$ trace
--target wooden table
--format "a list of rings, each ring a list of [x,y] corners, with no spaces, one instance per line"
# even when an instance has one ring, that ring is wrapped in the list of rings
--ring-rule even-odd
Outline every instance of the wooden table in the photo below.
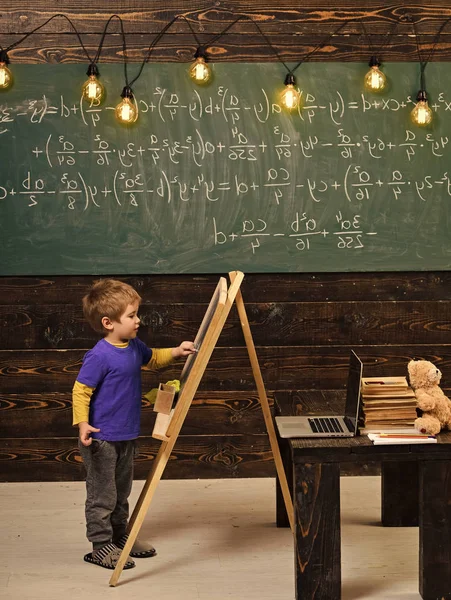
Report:
[[[419,591],[424,600],[451,600],[451,432],[439,435],[437,444],[374,446],[365,435],[354,438],[279,440],[289,482],[293,492],[295,527],[295,584],[297,600],[339,600],[341,596],[340,470],[340,465],[361,465],[380,461],[382,492],[381,525],[386,526],[419,526]],[[309,392],[277,393],[275,399],[275,413],[280,415],[334,413],[343,409],[344,393]],[[277,485],[277,526],[287,526],[288,522],[280,490]]]

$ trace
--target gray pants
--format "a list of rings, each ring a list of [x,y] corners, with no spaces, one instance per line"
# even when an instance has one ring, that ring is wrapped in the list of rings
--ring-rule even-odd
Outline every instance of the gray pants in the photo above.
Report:
[[[79,449],[87,472],[86,483],[87,497],[85,507],[87,538],[92,543],[95,550],[112,541],[116,541],[125,534],[127,526],[129,513],[128,497],[131,491],[133,479],[133,462],[135,450],[135,440],[114,442],[93,439],[91,445],[86,447],[79,440]]]

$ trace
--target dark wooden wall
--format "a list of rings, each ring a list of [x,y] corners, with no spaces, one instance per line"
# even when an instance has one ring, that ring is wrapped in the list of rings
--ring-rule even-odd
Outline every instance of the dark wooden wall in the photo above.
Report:
[[[366,375],[404,374],[409,358],[422,357],[436,362],[444,373],[443,386],[451,388],[451,274],[447,272],[409,273],[290,274],[247,275],[242,289],[267,390],[344,389],[350,348],[354,348],[364,361]],[[76,277],[0,277],[0,481],[73,480],[84,476],[76,446],[76,431],[71,425],[71,390],[85,352],[96,342],[96,336],[83,321],[80,300],[95,276]],[[380,1],[325,2],[285,0],[262,3],[250,0],[230,2],[121,1],[84,3],[63,0],[54,8],[41,1],[4,1],[0,18],[0,45],[6,47],[59,11],[69,16],[79,30],[90,54],[94,56],[106,19],[115,12],[124,19],[129,59],[136,69],[149,44],[149,33],[157,33],[174,15],[183,13],[203,40],[208,39],[241,14],[251,15],[262,27],[284,60],[299,60],[342,22],[353,21],[312,59],[317,60],[367,60],[370,54],[367,40],[358,21],[363,19],[376,47],[380,47],[393,23],[409,13],[418,25],[423,52],[427,56],[438,28],[451,13],[448,1],[398,3],[388,6]],[[236,310],[232,310],[164,475],[172,478],[273,476],[274,468]],[[141,336],[149,345],[170,346],[194,337],[219,276],[143,276],[124,278],[138,289],[144,299],[141,311],[143,322]],[[68,23],[57,18],[10,53],[11,63],[86,61]],[[274,56],[250,22],[241,21],[211,49],[216,60],[274,60]],[[178,22],[156,48],[152,60],[189,60],[196,48],[184,22]],[[136,466],[136,477],[145,478],[160,443],[150,437],[154,421],[151,407],[144,405],[140,454]],[[382,56],[386,60],[418,60],[411,25],[403,23]],[[104,61],[122,61],[122,41],[117,34],[106,37]],[[433,60],[451,60],[451,22],[439,40]],[[180,374],[180,370],[173,366],[162,373],[145,373],[144,391]],[[110,31],[118,32],[117,22]]]

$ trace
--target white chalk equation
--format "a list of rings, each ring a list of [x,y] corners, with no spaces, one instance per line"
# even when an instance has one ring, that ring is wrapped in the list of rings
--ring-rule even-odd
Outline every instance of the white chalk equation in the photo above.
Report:
[[[335,215],[336,230],[327,230],[320,227],[318,221],[305,212],[301,213],[297,212],[286,231],[274,230],[271,223],[262,218],[244,218],[232,232],[226,232],[220,229],[216,217],[212,221],[215,246],[222,246],[226,244],[233,244],[243,240],[249,241],[253,254],[263,245],[266,238],[284,238],[294,245],[295,251],[302,252],[314,249],[315,238],[318,236],[323,239],[330,238],[333,246],[339,249],[364,249],[366,236],[376,236],[378,232],[365,227],[359,214],[355,214],[350,218],[344,218],[342,212],[338,211]]]
[[[357,155],[364,159],[366,155],[372,159],[388,159],[400,148],[409,162],[420,152],[425,151],[429,157],[444,157],[450,140],[447,136],[434,136],[431,132],[421,136],[411,130],[406,130],[403,139],[396,143],[380,137],[374,138],[368,135],[349,136],[341,127],[336,133],[335,140],[331,141],[322,140],[316,135],[296,136],[296,141],[289,135],[280,131],[280,126],[274,126],[272,139],[251,139],[236,127],[230,129],[231,142],[218,140],[213,136],[209,137],[196,128],[193,133],[180,140],[160,136],[155,133],[149,133],[146,144],[129,142],[123,147],[117,147],[99,134],[95,134],[93,140],[83,143],[71,140],[70,136],[49,134],[43,142],[31,148],[31,153],[37,161],[45,160],[50,168],[61,166],[76,166],[88,158],[100,166],[119,166],[123,168],[131,168],[142,159],[154,165],[161,165],[168,161],[173,164],[190,163],[201,168],[215,160],[226,160],[231,165],[242,162],[262,162],[267,154],[274,155],[279,163],[286,161],[304,159],[318,160],[326,152],[344,159],[355,159]]]
[[[61,173],[56,183],[48,183],[48,177],[35,175],[28,171],[17,187],[4,185],[0,179],[0,201],[18,196],[27,198],[28,206],[36,206],[42,202],[51,202],[52,210],[63,209],[86,211],[90,205],[99,208],[103,203],[112,201],[120,207],[130,204],[137,207],[143,202],[152,202],[153,197],[161,202],[182,204],[191,202],[224,203],[232,200],[239,203],[251,199],[259,205],[269,204],[278,206],[291,205],[294,200],[298,203],[323,204],[337,200],[344,200],[349,203],[369,203],[382,191],[385,197],[397,201],[407,196],[425,202],[439,196],[451,198],[451,180],[447,170],[437,177],[429,175],[412,180],[399,170],[392,170],[384,180],[359,166],[351,163],[346,170],[343,178],[323,179],[304,178],[295,180],[289,170],[283,167],[269,167],[262,174],[264,180],[233,174],[224,181],[216,180],[202,173],[187,180],[178,175],[174,176],[164,169],[157,169],[149,178],[143,173],[132,173],[120,170],[108,171],[102,184],[80,171],[75,170]]]
[[[193,122],[209,121],[219,119],[225,123],[234,126],[251,118],[256,120],[261,124],[267,124],[273,118],[283,114],[283,109],[280,103],[273,101],[271,89],[261,87],[257,90],[253,90],[252,99],[227,86],[217,85],[214,93],[201,95],[197,89],[191,89],[188,97],[175,86],[169,89],[157,86],[136,97],[139,114],[166,124],[182,119],[188,119]],[[340,90],[327,91],[327,95],[316,94],[300,89],[302,101],[293,117],[302,123],[313,126],[316,120],[326,120],[337,126],[341,126],[350,115],[357,113],[367,117],[376,115],[383,119],[386,114],[399,113],[403,111],[408,114],[416,104],[415,96],[407,95],[397,98],[372,98],[360,92],[348,100]],[[96,127],[106,120],[111,120],[115,105],[98,106],[88,107],[80,96],[75,102],[64,94],[57,96],[43,94],[39,98],[27,99],[20,104],[19,108],[4,101],[0,106],[0,133],[6,133],[14,121],[24,119],[35,125],[52,119],[75,120],[82,125]],[[451,99],[446,92],[440,90],[431,106],[432,112],[446,117],[448,112],[451,117]]]

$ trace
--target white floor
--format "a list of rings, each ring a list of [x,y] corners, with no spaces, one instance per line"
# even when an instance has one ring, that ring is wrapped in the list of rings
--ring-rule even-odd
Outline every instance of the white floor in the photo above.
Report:
[[[87,598],[110,598],[116,600],[294,600],[294,562],[292,537],[289,530],[275,528],[275,482],[270,479],[241,479],[237,480],[209,480],[161,481],[139,536],[152,542],[159,552],[155,558],[136,560],[136,569],[123,571],[117,588],[107,586],[111,571],[83,562],[82,557],[90,548],[84,536],[84,483],[0,483],[0,509],[2,528],[0,571],[0,599],[5,600],[80,600]],[[383,528],[378,525],[380,514],[380,479],[376,477],[342,477],[342,572],[343,600],[420,600],[418,589],[418,528]],[[143,482],[135,482],[131,503],[133,507]]]

